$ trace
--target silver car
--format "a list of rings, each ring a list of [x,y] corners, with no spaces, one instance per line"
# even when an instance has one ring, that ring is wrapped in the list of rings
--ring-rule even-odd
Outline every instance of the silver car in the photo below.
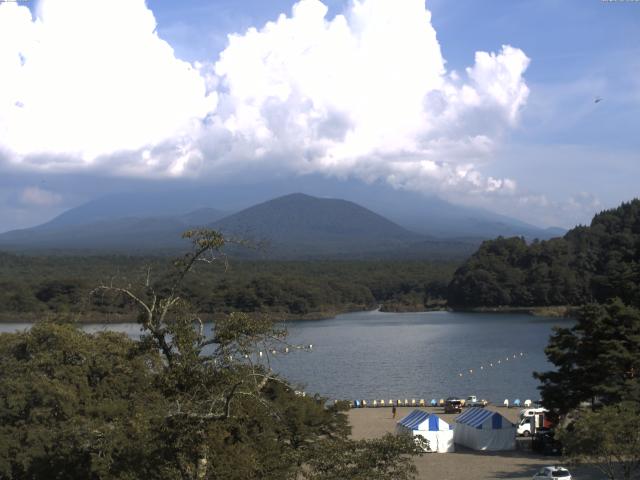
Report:
[[[542,468],[534,475],[533,479],[536,480],[546,479],[549,480],[571,480],[572,478],[570,472],[566,468],[558,466],[548,466]]]

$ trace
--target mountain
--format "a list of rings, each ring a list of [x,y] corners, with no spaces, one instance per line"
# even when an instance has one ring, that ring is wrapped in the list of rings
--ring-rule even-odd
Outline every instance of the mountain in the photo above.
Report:
[[[452,204],[437,197],[428,197],[412,192],[395,190],[383,184],[368,185],[361,182],[305,177],[295,180],[305,194],[281,195],[277,193],[290,189],[290,181],[268,182],[258,185],[215,185],[207,188],[195,186],[189,189],[139,191],[98,198],[67,211],[48,222],[35,227],[0,234],[0,248],[14,250],[67,251],[71,250],[140,253],[183,250],[187,244],[180,239],[180,233],[189,228],[206,225],[224,230],[238,236],[266,239],[271,243],[270,255],[278,257],[334,256],[355,257],[448,258],[468,256],[483,240],[503,236],[522,236],[529,240],[536,238],[547,239],[565,232],[558,229],[542,229],[518,220],[483,210]],[[223,212],[237,212],[229,216]]]
[[[181,237],[181,233],[189,228],[202,227],[224,216],[224,213],[210,208],[203,208],[181,215],[169,215],[161,217],[137,217],[111,218],[98,216],[87,218],[86,223],[81,223],[70,215],[30,229],[16,230],[0,235],[0,247],[13,250],[80,251],[125,251],[129,253],[142,253],[153,251],[184,249],[188,245]]]
[[[424,239],[424,237],[409,231],[376,213],[352,202],[339,199],[327,199],[296,193],[277,198],[251,207],[213,223],[211,227],[228,235],[268,242],[266,253],[270,255],[291,257],[323,255],[348,254],[391,250],[404,247]]]
[[[206,215],[207,211],[215,216],[205,220],[210,222],[221,217],[221,210],[213,208],[214,206],[206,191],[201,189],[190,189],[186,190],[137,192],[129,192],[109,195],[93,200],[64,212],[50,221],[35,228],[42,229],[58,228],[79,225],[86,225],[105,222],[127,218],[178,218],[188,215]]]
[[[416,192],[394,189],[381,181],[368,184],[354,180],[339,180],[310,175],[306,176],[238,185],[211,185],[206,187],[194,185],[189,188],[168,188],[160,186],[150,189],[133,192],[114,194],[95,199],[66,211],[41,227],[56,227],[86,224],[129,217],[150,218],[179,215],[206,207],[228,212],[236,212],[281,196],[292,193],[292,183],[296,191],[321,198],[338,198],[355,203],[373,211],[409,230],[426,236],[444,239],[457,238],[490,239],[499,236],[523,236],[529,240],[536,238],[546,239],[566,233],[563,229],[543,229],[516,219],[478,208],[453,204],[435,196],[426,196]]]
[[[304,194],[296,193],[269,200],[227,216],[215,209],[203,208],[183,214],[141,218],[137,217],[112,218],[95,208],[84,207],[35,228],[8,232],[0,236],[0,247],[11,250],[38,250],[45,253],[66,252],[87,253],[110,252],[125,252],[129,254],[154,253],[176,253],[187,248],[187,244],[181,237],[181,233],[188,228],[205,227],[221,231],[228,237],[252,241],[259,249],[231,247],[233,255],[251,258],[293,259],[328,258],[360,259],[369,258],[437,258],[442,259],[465,258],[478,246],[478,241],[455,241],[429,237],[412,232],[380,215],[353,202],[340,199],[319,198]],[[136,205],[138,214],[142,206]]]

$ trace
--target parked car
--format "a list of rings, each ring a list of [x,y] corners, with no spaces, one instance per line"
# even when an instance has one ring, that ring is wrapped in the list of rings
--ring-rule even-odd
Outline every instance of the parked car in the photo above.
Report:
[[[562,455],[562,444],[555,439],[555,435],[552,429],[540,428],[533,437],[532,446],[533,450],[546,455]]]
[[[456,397],[449,397],[445,402],[444,409],[444,413],[451,413],[449,414],[458,413],[462,413],[462,407],[464,404],[464,400],[460,399]]]
[[[566,468],[558,466],[548,466],[541,469],[534,475],[533,479],[536,480],[546,479],[551,480],[571,480],[572,478],[570,472]]]
[[[470,395],[472,396],[468,396],[466,402],[465,400],[464,406],[469,407],[479,407],[483,408],[487,406],[488,402],[485,400],[478,400],[476,396],[474,395]]]

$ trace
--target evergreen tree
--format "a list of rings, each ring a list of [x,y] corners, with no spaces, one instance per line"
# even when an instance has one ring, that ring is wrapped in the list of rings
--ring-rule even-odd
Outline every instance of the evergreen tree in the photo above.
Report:
[[[587,305],[580,310],[576,325],[570,328],[557,328],[545,351],[550,362],[556,366],[558,370],[534,374],[542,382],[541,391],[544,405],[562,415],[578,407],[581,402],[612,404],[626,400],[640,401],[640,310],[625,305],[619,300],[615,300],[605,306],[596,304]]]

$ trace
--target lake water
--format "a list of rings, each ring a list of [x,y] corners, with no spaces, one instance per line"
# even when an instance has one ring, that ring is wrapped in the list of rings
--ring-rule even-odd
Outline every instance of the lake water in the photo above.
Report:
[[[316,392],[331,399],[426,399],[473,395],[500,403],[506,398],[538,399],[537,382],[532,376],[532,371],[544,371],[552,367],[546,360],[544,350],[554,325],[569,326],[572,321],[517,314],[439,312],[408,313],[359,312],[341,315],[329,320],[288,322],[289,340],[292,344],[314,345],[310,351],[293,350],[287,355],[271,355],[271,366],[294,384],[301,384],[307,393]],[[84,325],[85,330],[93,332],[109,328],[124,332],[135,338],[141,333],[137,324],[99,325]],[[0,324],[0,331],[13,331],[25,328],[25,324]]]

